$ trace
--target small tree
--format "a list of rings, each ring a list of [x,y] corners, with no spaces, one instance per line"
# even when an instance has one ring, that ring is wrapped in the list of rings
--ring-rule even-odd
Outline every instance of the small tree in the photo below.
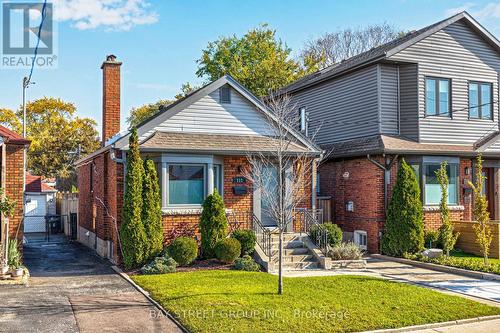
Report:
[[[228,233],[228,223],[225,211],[224,203],[222,198],[215,188],[214,193],[207,196],[202,206],[203,210],[200,219],[200,223],[199,227],[201,236],[201,246],[202,256],[205,258],[215,258],[215,246],[218,241],[226,237]]]
[[[393,256],[401,256],[405,253],[415,253],[422,250],[424,246],[424,235],[423,210],[418,182],[414,172],[410,166],[402,159],[397,176],[397,180],[393,190],[392,197],[388,207],[387,218],[385,224],[385,231],[382,238],[381,248],[383,253]]]
[[[159,255],[163,248],[163,234],[162,221],[161,200],[158,177],[154,162],[149,159],[144,162],[144,168],[145,172],[143,182],[143,195],[142,220],[144,227],[147,240],[146,246],[144,252],[145,257],[150,259]]]
[[[441,163],[439,170],[435,171],[436,176],[440,185],[441,190],[440,211],[440,215],[442,224],[439,230],[439,238],[443,247],[443,250],[447,256],[454,247],[460,233],[454,233],[453,226],[450,220],[450,214],[449,209],[447,204],[448,198],[448,192],[449,180],[447,170],[448,163],[445,161]]]
[[[143,193],[142,189],[144,170],[143,162],[140,156],[137,129],[132,129],[129,141],[129,151],[127,157],[126,187],[123,206],[123,222],[120,228],[120,233],[122,248],[124,264],[126,268],[132,268],[140,266],[146,259],[144,251],[146,240],[146,235],[141,218],[143,205]]]
[[[489,226],[490,218],[488,208],[488,203],[486,196],[483,192],[483,184],[486,178],[483,174],[482,165],[482,156],[479,154],[477,158],[476,169],[475,183],[468,181],[474,193],[474,204],[473,215],[477,223],[473,225],[476,236],[476,242],[480,247],[484,259],[484,263],[487,264],[488,262],[489,251],[493,237],[490,225]]]

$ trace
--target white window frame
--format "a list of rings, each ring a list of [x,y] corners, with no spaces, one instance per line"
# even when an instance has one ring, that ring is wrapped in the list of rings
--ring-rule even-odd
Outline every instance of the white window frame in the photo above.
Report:
[[[208,195],[213,193],[216,183],[220,184],[222,190],[220,194],[224,198],[223,188],[224,186],[224,165],[222,157],[213,155],[195,155],[173,154],[168,154],[164,153],[160,157],[154,158],[155,162],[159,163],[159,178],[161,193],[162,210],[166,212],[170,210],[185,209],[191,210],[196,209],[201,209],[202,205],[200,204],[169,204],[169,166],[174,165],[194,165],[203,166],[204,170],[204,191],[203,198],[206,198]],[[217,165],[220,169],[220,175],[219,180],[215,179],[216,174],[215,170]]]
[[[367,250],[367,246],[368,242],[367,232],[364,230],[355,230],[353,234],[354,242],[359,248],[363,250]],[[360,236],[364,236],[365,240],[366,240],[366,244],[360,244]]]

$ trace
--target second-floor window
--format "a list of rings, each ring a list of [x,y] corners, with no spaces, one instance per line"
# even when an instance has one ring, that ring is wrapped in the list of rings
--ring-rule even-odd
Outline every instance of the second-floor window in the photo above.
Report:
[[[492,83],[473,82],[469,82],[469,117],[477,119],[492,119]]]
[[[450,79],[440,78],[435,78],[427,77],[425,83],[426,115],[450,116],[451,104],[451,95],[450,91],[451,85]]]

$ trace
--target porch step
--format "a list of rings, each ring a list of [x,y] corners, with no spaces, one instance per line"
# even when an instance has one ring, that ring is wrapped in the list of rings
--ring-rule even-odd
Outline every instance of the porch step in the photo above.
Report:
[[[296,255],[307,254],[309,253],[309,249],[305,247],[299,247],[295,248],[284,248],[284,254],[285,256],[290,255]]]
[[[313,256],[309,254],[305,254],[303,255],[284,255],[283,257],[284,263],[293,263],[300,262],[313,261]],[[278,262],[279,258],[276,254],[276,256],[272,258],[274,262]]]
[[[295,270],[314,269],[318,269],[319,267],[318,262],[312,261],[306,261],[304,262],[298,262],[284,263],[283,268],[286,270]]]
[[[284,241],[283,244],[283,248],[286,249],[291,249],[300,248],[304,245],[302,240],[293,240],[291,241]],[[273,240],[271,243],[271,249],[274,250],[278,250],[279,248],[279,241],[274,242]]]

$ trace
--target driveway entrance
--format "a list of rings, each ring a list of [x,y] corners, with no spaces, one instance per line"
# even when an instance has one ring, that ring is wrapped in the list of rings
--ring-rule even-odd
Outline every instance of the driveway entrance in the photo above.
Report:
[[[50,243],[42,242],[30,242],[24,248],[25,264],[30,270],[31,276],[28,286],[1,286],[0,291],[2,302],[0,306],[0,332],[146,332],[180,332],[179,328],[166,317],[158,315],[158,311],[146,298],[112,270],[109,263],[99,258],[90,250],[79,244],[63,241]]]

